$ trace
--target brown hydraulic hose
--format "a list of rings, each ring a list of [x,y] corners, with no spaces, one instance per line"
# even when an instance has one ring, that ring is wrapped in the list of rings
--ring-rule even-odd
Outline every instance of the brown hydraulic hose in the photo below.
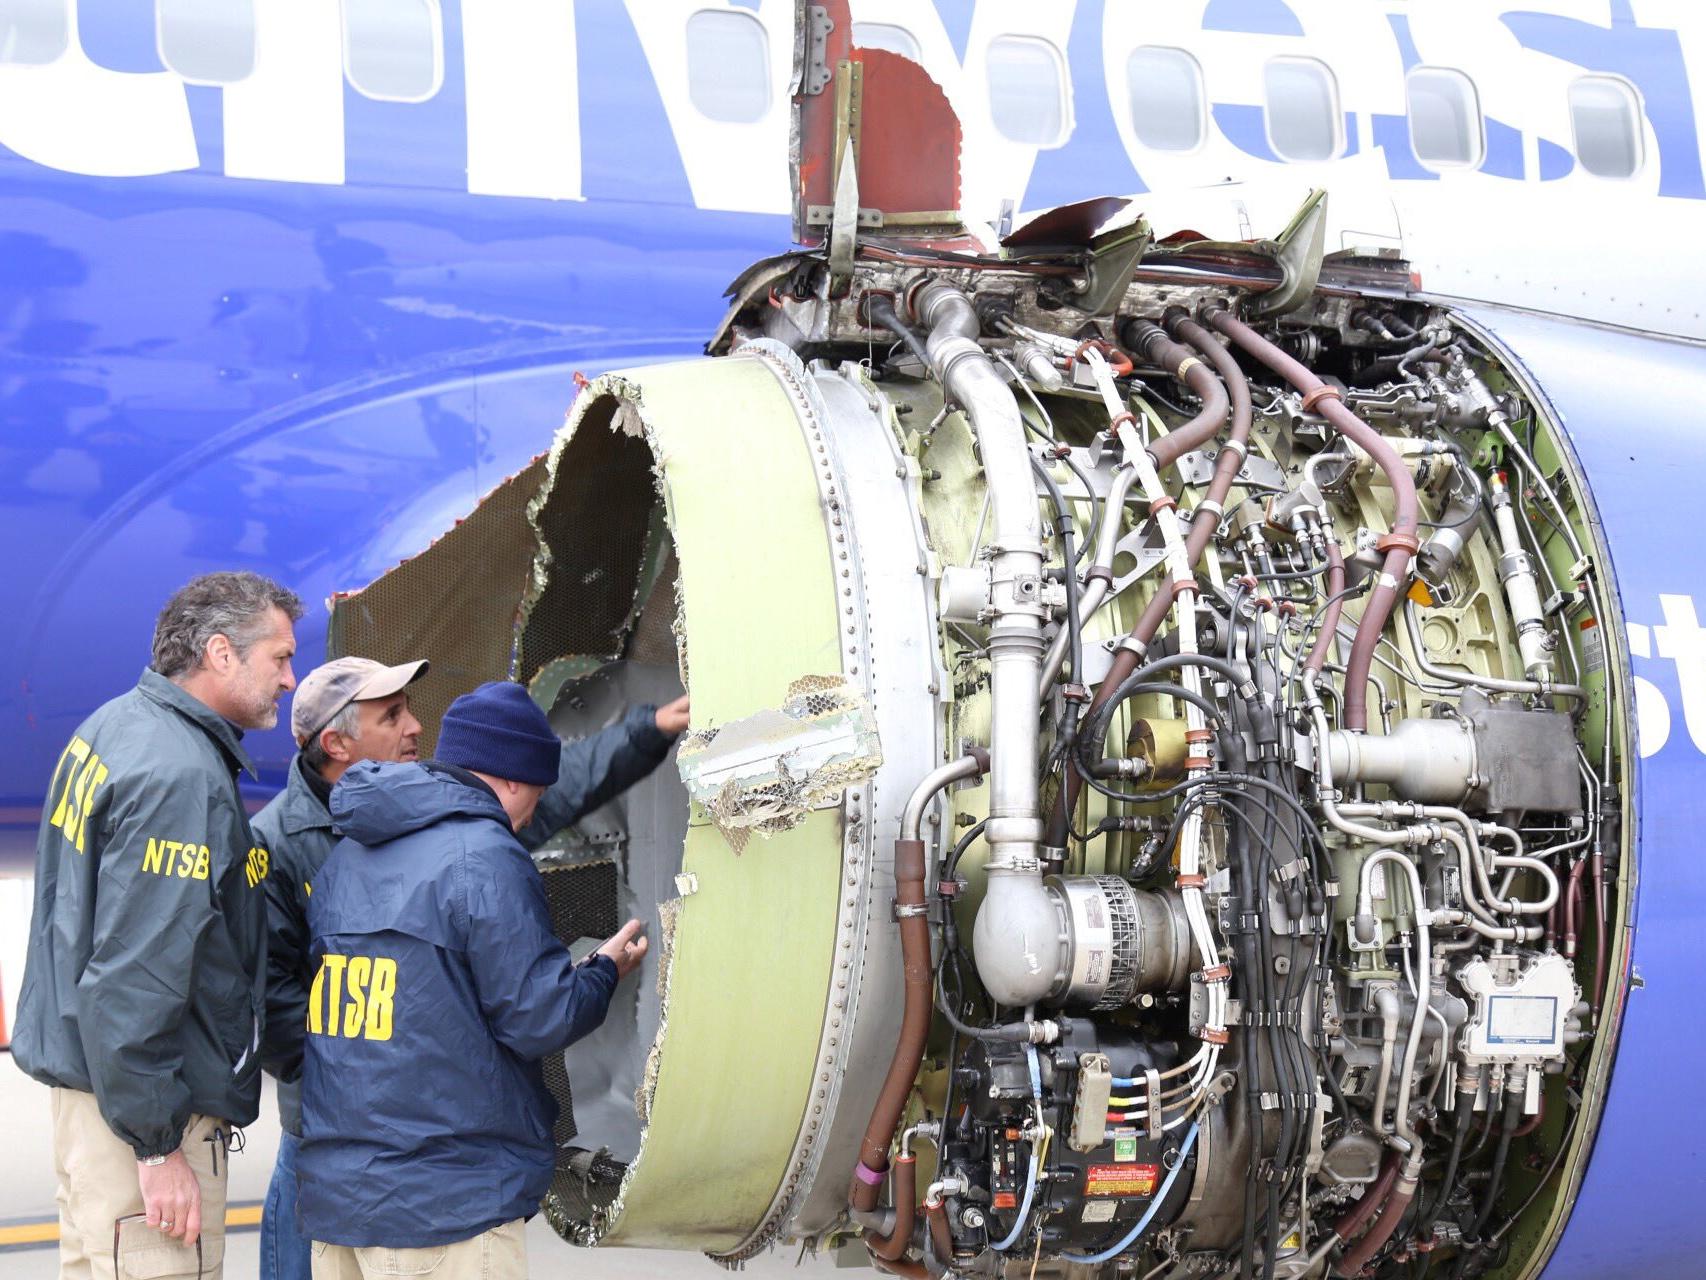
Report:
[[[1346,577],[1344,563],[1337,541],[1329,537],[1326,542],[1326,554],[1328,562],[1327,585],[1328,598],[1320,629],[1305,663],[1306,668],[1318,673],[1323,669],[1337,632],[1342,612]]]
[[[1349,1241],[1364,1225],[1390,1191],[1398,1176],[1401,1158],[1395,1153],[1389,1153],[1376,1180],[1368,1186],[1364,1193],[1334,1224],[1331,1230],[1341,1241]]]
[[[1214,337],[1175,306],[1162,317],[1168,331],[1186,339],[1212,367],[1212,373],[1199,362],[1187,366],[1184,361],[1194,358],[1188,349],[1164,338],[1130,324],[1126,330],[1144,349],[1145,356],[1174,370],[1203,400],[1203,410],[1178,430],[1170,433],[1148,449],[1159,470],[1211,439],[1230,410],[1229,438],[1234,444],[1220,451],[1205,500],[1195,509],[1186,537],[1187,561],[1194,566],[1212,537],[1247,450],[1252,418],[1249,385],[1234,359]],[[1082,784],[1075,771],[1068,769],[1045,835],[1045,845],[1062,848],[1066,841],[1069,818]],[[1173,583],[1158,588],[1129,634],[1140,644],[1146,645],[1159,628],[1174,600]],[[1116,650],[1109,672],[1099,686],[1085,719],[1099,709],[1137,665],[1137,655],[1127,647]],[[1111,582],[1111,565],[1092,566],[1091,574],[1105,573]],[[1107,512],[1103,519],[1120,519],[1120,512]],[[1186,445],[1163,448],[1183,439]],[[1213,391],[1205,394],[1204,386],[1213,383]],[[1147,334],[1154,346],[1141,341]]]
[[[1594,905],[1595,933],[1595,954],[1594,985],[1590,1004],[1593,1027],[1598,1026],[1607,967],[1608,940],[1607,935],[1608,915],[1603,853],[1596,849],[1590,857],[1591,889]]]
[[[849,1191],[849,1201],[856,1210],[869,1211],[876,1206],[879,1189],[888,1166],[888,1152],[922,1060],[931,1019],[931,983],[929,930],[925,897],[926,863],[924,841],[916,839],[900,839],[895,842],[894,863],[897,911],[903,959],[904,1005],[901,1031],[891,1063],[863,1140]],[[911,1191],[907,1192],[907,1212],[911,1213]]]
[[[916,1221],[916,1157],[904,1154],[895,1161],[892,1172],[891,1197],[895,1215],[893,1226],[887,1237],[871,1230],[864,1233],[864,1240],[873,1256],[886,1262],[900,1260],[911,1247],[913,1229]]]
[[[880,1271],[899,1276],[905,1277],[909,1280],[930,1280],[929,1272],[921,1263],[901,1260],[875,1260],[875,1266]]]
[[[1539,1097],[1539,1103],[1534,1114],[1528,1117],[1512,1131],[1511,1135],[1513,1139],[1526,1136],[1537,1130],[1544,1121],[1546,1112],[1545,1095],[1543,1091]]]
[[[1147,320],[1137,319],[1122,325],[1122,338],[1142,353],[1146,360],[1163,368],[1188,386],[1202,401],[1199,412],[1179,428],[1152,442],[1147,450],[1160,473],[1186,453],[1201,447],[1214,437],[1226,421],[1229,405],[1228,389],[1194,349],[1171,339],[1162,328]]]
[[[1391,529],[1377,544],[1386,553],[1379,578],[1358,623],[1347,664],[1345,683],[1344,718],[1347,729],[1365,732],[1368,722],[1367,685],[1376,647],[1409,575],[1410,565],[1419,546],[1418,527],[1419,508],[1414,482],[1400,455],[1381,436],[1344,406],[1340,392],[1222,308],[1209,314],[1209,324],[1303,393],[1304,410],[1317,409],[1337,433],[1351,440],[1374,460],[1386,477],[1394,495],[1395,513]]]
[[[938,1259],[946,1265],[951,1265],[954,1255],[954,1246],[946,1215],[944,1204],[940,1201],[931,1202],[927,1199],[924,1205],[927,1224],[933,1247]]]
[[[1389,1197],[1379,1216],[1367,1232],[1337,1262],[1334,1269],[1342,1276],[1355,1276],[1392,1236],[1415,1194],[1416,1184],[1413,1180],[1403,1179]]]
[[[1582,878],[1587,865],[1587,859],[1580,859],[1571,868],[1567,888],[1563,898],[1563,913],[1562,952],[1565,957],[1573,959],[1576,954],[1582,907]]]

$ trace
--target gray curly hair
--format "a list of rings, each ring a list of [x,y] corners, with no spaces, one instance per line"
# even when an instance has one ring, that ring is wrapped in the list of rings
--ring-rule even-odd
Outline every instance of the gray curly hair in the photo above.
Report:
[[[226,635],[240,656],[245,655],[266,630],[270,611],[277,607],[294,622],[301,618],[304,608],[296,595],[266,577],[246,572],[215,572],[195,578],[172,596],[159,615],[152,643],[152,670],[171,680],[187,675],[202,664],[208,643],[216,635]]]

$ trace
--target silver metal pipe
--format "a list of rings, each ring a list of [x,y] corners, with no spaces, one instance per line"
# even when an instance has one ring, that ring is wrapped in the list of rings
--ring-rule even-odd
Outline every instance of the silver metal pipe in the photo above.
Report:
[[[1376,1136],[1386,1142],[1389,1138],[1385,1115],[1391,1071],[1396,1044],[1400,1008],[1396,990],[1389,985],[1380,987],[1374,994],[1375,1006],[1380,1015],[1382,1028],[1380,1056],[1373,1111],[1373,1127]]]
[[[936,795],[954,782],[977,775],[981,769],[981,762],[974,755],[965,755],[937,767],[924,777],[912,792],[903,810],[900,834],[901,839],[920,840],[925,810]]]
[[[1546,626],[1541,599],[1532,561],[1522,544],[1508,487],[1501,473],[1494,473],[1489,482],[1489,501],[1500,545],[1499,571],[1517,632],[1517,641],[1525,672],[1530,679],[1546,684],[1551,682],[1552,671],[1551,644],[1553,639]]]
[[[1585,701],[1586,693],[1580,685],[1500,678],[1437,667],[1429,661],[1421,635],[1415,602],[1406,599],[1403,609],[1414,658],[1422,673],[1430,678],[1462,686],[1469,686],[1491,691],[1541,696],[1558,695]]]
[[[1416,1063],[1429,1009],[1428,988],[1421,982],[1421,975],[1431,974],[1430,918],[1420,876],[1413,860],[1402,852],[1390,848],[1378,850],[1363,862],[1359,876],[1358,909],[1372,908],[1371,878],[1374,868],[1389,862],[1401,868],[1410,885],[1416,956],[1417,986],[1415,1008],[1400,1070],[1399,1089],[1393,1121],[1394,1145],[1401,1143],[1405,1153],[1420,1154],[1420,1140],[1409,1119]]]
[[[990,497],[991,626],[987,637],[991,676],[990,801],[985,837],[991,853],[986,865],[987,891],[973,930],[973,949],[980,978],[992,998],[1003,1005],[1023,1007],[1045,997],[1061,969],[1065,942],[1057,912],[1043,886],[1038,850],[1042,836],[1038,774],[1040,677],[1044,655],[1042,590],[1044,558],[1039,507],[1018,404],[998,367],[976,341],[979,325],[968,297],[954,286],[938,279],[917,292],[911,305],[930,328],[926,346],[931,365],[946,393],[963,407],[976,437]]]
[[[1127,495],[1137,476],[1135,467],[1123,465],[1116,471],[1110,493],[1103,507],[1104,515],[1091,568],[1102,568],[1111,576],[1111,566],[1120,532],[1122,514]],[[1062,668],[1070,640],[1070,631],[1063,624],[1044,659],[1038,697],[1045,696]],[[1079,612],[1080,630],[1090,621],[1109,597],[1112,582],[1098,575],[1085,586]]]

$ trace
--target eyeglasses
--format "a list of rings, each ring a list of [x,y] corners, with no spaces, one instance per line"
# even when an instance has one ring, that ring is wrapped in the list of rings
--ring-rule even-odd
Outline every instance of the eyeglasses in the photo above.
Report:
[[[120,1265],[121,1245],[124,1241],[124,1229],[127,1224],[146,1223],[146,1213],[137,1213],[117,1218],[114,1224],[113,1247],[113,1263],[115,1276],[122,1277],[126,1274]],[[201,1280],[204,1268],[202,1248],[202,1240],[199,1235],[194,1245],[197,1256],[197,1280]]]

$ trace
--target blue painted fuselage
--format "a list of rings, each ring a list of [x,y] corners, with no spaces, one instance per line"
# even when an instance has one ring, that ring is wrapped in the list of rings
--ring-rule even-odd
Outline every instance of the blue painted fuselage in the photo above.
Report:
[[[173,589],[198,572],[245,567],[276,577],[308,601],[297,672],[322,659],[328,595],[365,582],[424,545],[546,445],[574,394],[574,374],[696,352],[722,312],[722,289],[745,266],[787,244],[784,215],[701,208],[652,69],[626,10],[582,3],[575,79],[581,95],[579,200],[469,193],[460,39],[454,4],[445,4],[443,87],[425,104],[379,103],[345,90],[343,182],[312,184],[228,176],[218,89],[186,87],[197,165],[146,177],[94,177],[55,169],[0,147],[0,549],[0,868],[29,861],[48,773],[73,726],[142,670],[154,614]],[[1577,1207],[1548,1277],[1691,1276],[1706,1270],[1706,1154],[1685,1094],[1690,1065],[1706,1056],[1695,988],[1697,921],[1706,917],[1706,863],[1694,849],[1706,765],[1706,637],[1695,610],[1706,591],[1690,523],[1706,461],[1696,406],[1706,402],[1706,357],[1699,346],[1485,309],[1478,316],[1536,377],[1564,421],[1603,520],[1634,659],[1644,739],[1635,776],[1640,926],[1620,1003],[1626,1014],[1604,1120]],[[1037,160],[1034,204],[1100,194],[1111,182],[1088,143]],[[1672,197],[1698,199],[1699,153],[1692,126],[1667,108],[1656,115]],[[96,15],[121,7],[83,4],[85,51],[121,72],[158,71],[144,38],[96,37]],[[1533,14],[1506,26],[1532,48],[1577,50],[1585,37],[1564,20]],[[263,775],[256,799],[280,783],[292,746],[279,729],[249,740]],[[1289,9],[1277,4],[1211,4],[1202,23],[1245,21],[1254,35]],[[1528,151],[1489,122],[1488,162],[1560,166],[1542,144]],[[1611,70],[1637,77],[1669,65],[1670,46],[1655,36],[1633,52]],[[1105,106],[1082,98],[1076,114],[1086,140],[1113,134]],[[963,56],[973,6],[941,3],[941,20]],[[1248,103],[1217,103],[1213,115],[1236,145]],[[1391,177],[1407,179],[1408,147],[1388,138]],[[1097,41],[1072,25],[1074,75]],[[1381,148],[1378,112],[1346,130]],[[1142,189],[1146,175],[1121,169],[1117,187]],[[1101,7],[1083,4],[1076,23],[1100,20]]]

